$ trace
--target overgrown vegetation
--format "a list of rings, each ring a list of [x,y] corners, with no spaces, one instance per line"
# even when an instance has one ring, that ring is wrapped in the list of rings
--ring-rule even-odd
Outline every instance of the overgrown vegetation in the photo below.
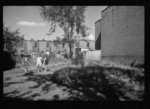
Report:
[[[70,67],[61,69],[61,70],[56,71],[52,77],[52,80],[57,83],[60,84],[76,89],[80,91],[84,92],[85,96],[88,96],[87,93],[91,93],[92,94],[90,98],[89,99],[97,100],[100,99],[99,97],[94,94],[99,93],[101,93],[106,96],[105,100],[142,100],[144,95],[144,72],[139,70],[139,71],[126,70],[114,68],[107,68],[100,66],[97,66],[93,67],[85,67],[81,69],[82,68],[72,68]],[[91,91],[91,87],[94,91],[93,94]]]
[[[38,85],[37,86],[41,85],[40,81],[41,81],[43,85],[45,82],[50,81],[56,83],[61,86],[64,86],[70,89],[76,90],[79,93],[83,93],[81,94],[73,95],[76,99],[81,100],[119,100],[123,101],[130,100],[135,100],[140,101],[144,99],[144,72],[143,68],[137,67],[139,69],[131,69],[111,66],[111,64],[106,66],[101,64],[97,62],[97,65],[93,66],[90,64],[87,66],[78,67],[78,66],[75,67],[71,65],[71,63],[65,66],[64,64],[68,61],[62,58],[58,58],[53,54],[51,57],[49,64],[50,71],[54,71],[54,73],[42,76],[43,75],[37,75],[37,81]],[[121,59],[125,62],[118,61],[123,65],[131,65],[132,61],[128,61],[129,58],[122,59],[124,58],[122,57],[118,59]],[[83,63],[80,61],[84,58],[83,57],[78,55],[73,62],[77,62],[75,64],[77,65]],[[32,74],[33,78],[36,75]],[[112,58],[110,59],[114,59],[118,60],[116,58]],[[130,58],[130,59],[134,60],[135,58]],[[140,59],[141,58],[136,58],[136,59]],[[27,76],[31,77],[29,75],[29,74]],[[137,61],[141,62],[138,60]]]
[[[84,58],[83,53],[80,53],[77,55],[76,56],[73,60],[72,58],[72,64],[79,65],[81,65],[83,67],[85,63],[84,62]]]
[[[105,100],[143,100],[144,94],[144,70],[143,70],[144,66],[144,59],[141,57],[114,57],[103,57],[102,61],[106,61],[111,62],[118,64],[125,65],[132,67],[136,67],[139,69],[135,69],[119,68],[109,65],[110,67],[101,66],[101,62],[97,62],[97,65],[93,66],[92,67],[92,63],[88,65],[90,66],[84,67],[75,67],[77,68],[67,67],[62,69],[55,72],[52,76],[52,80],[57,83],[59,84],[63,84],[64,85],[78,90],[84,92],[85,96],[87,97],[89,93],[93,95],[87,98],[90,100],[100,100],[101,96],[100,98],[94,94],[98,93],[102,93],[106,96]],[[82,65],[84,61],[82,55],[78,55],[72,62],[76,65],[80,64]],[[95,92],[91,92],[91,87],[94,91]],[[143,66],[143,67],[138,67],[139,66]]]
[[[20,30],[18,29],[14,31],[11,30],[10,27],[8,27],[3,24],[3,38],[4,46],[3,51],[4,49],[3,56],[3,64],[4,62],[3,67],[4,69],[2,70],[7,70],[11,68],[14,68],[16,65],[16,63],[20,63],[21,59],[20,57],[16,56],[17,52],[17,49],[22,46],[24,38],[24,35],[20,35]]]
[[[16,52],[16,48],[19,47],[21,47],[23,43],[24,37],[24,35],[20,35],[20,30],[18,29],[14,31],[12,31],[11,32],[10,27],[6,27],[3,23],[3,36],[4,46],[4,50],[11,52]]]
[[[133,67],[142,68],[144,68],[144,57],[138,56],[104,56],[102,57],[102,61],[104,61],[109,63],[113,63],[121,65],[125,65]]]

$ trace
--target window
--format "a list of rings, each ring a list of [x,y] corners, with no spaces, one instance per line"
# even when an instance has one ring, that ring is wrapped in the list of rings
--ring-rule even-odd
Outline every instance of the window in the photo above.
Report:
[[[38,43],[35,43],[35,47],[36,49],[38,45],[36,44]]]
[[[78,41],[76,44],[77,48],[80,48],[80,43]]]
[[[49,47],[49,43],[47,41],[47,47]]]
[[[87,48],[91,47],[90,46],[90,43],[88,41],[87,43]]]
[[[65,47],[65,43],[63,41],[62,45],[63,49]]]
[[[100,50],[101,48],[101,31],[95,43],[95,50]]]

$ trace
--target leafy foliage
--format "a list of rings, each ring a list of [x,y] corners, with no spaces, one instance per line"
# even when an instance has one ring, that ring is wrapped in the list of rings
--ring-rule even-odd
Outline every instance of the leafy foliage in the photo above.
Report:
[[[60,49],[59,46],[61,43],[61,41],[60,36],[59,38],[57,35],[56,40],[54,40],[54,45],[58,48],[56,49]]]
[[[74,59],[72,59],[72,63],[76,65],[82,64],[80,65],[83,67],[85,63],[84,62],[84,54],[83,53],[79,53],[79,55],[78,53]]]
[[[4,49],[6,49],[8,51],[14,51],[14,48],[21,47],[23,43],[24,38],[23,34],[21,37],[19,30],[20,29],[14,30],[16,31],[11,31],[9,27],[5,27],[3,24],[3,35],[4,47],[5,45]]]

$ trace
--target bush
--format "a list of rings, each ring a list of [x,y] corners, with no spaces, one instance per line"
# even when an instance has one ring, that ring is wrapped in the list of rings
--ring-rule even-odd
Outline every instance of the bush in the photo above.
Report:
[[[81,53],[77,55],[76,56],[73,60],[72,58],[72,64],[79,65],[79,64],[83,66],[82,67],[84,66],[85,62],[84,61],[84,57],[83,53]]]

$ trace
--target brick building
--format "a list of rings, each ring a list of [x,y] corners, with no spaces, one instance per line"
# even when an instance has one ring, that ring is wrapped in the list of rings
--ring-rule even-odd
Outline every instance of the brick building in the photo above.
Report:
[[[96,22],[95,23],[95,49],[101,49],[102,55],[102,56],[121,55],[127,55],[140,56],[144,56],[144,6],[110,6],[106,8],[101,12],[101,19]]]
[[[25,40],[24,43],[24,48],[25,52],[29,53],[32,52],[39,52],[39,53],[43,51],[45,54],[46,52],[47,51],[52,51],[52,52],[56,50],[56,48],[53,42],[54,41],[40,40],[35,41],[37,40]]]
[[[50,51],[56,53],[60,52],[58,51],[64,52],[62,51],[66,51],[66,53],[69,53],[69,48],[68,43],[64,42],[62,42],[61,42],[56,45],[54,42],[55,41],[41,40],[36,40],[38,41],[34,40],[25,40],[24,43],[24,50],[26,53],[35,52],[39,52],[39,53],[43,51],[45,53],[47,52],[45,51]],[[95,42],[91,40],[79,39],[81,40],[77,40],[77,44],[74,44],[73,47],[73,53],[75,53],[75,49],[78,47],[83,49],[87,49],[89,45],[89,48],[93,50],[94,48],[95,50]],[[63,45],[62,43],[63,43],[65,44]]]

